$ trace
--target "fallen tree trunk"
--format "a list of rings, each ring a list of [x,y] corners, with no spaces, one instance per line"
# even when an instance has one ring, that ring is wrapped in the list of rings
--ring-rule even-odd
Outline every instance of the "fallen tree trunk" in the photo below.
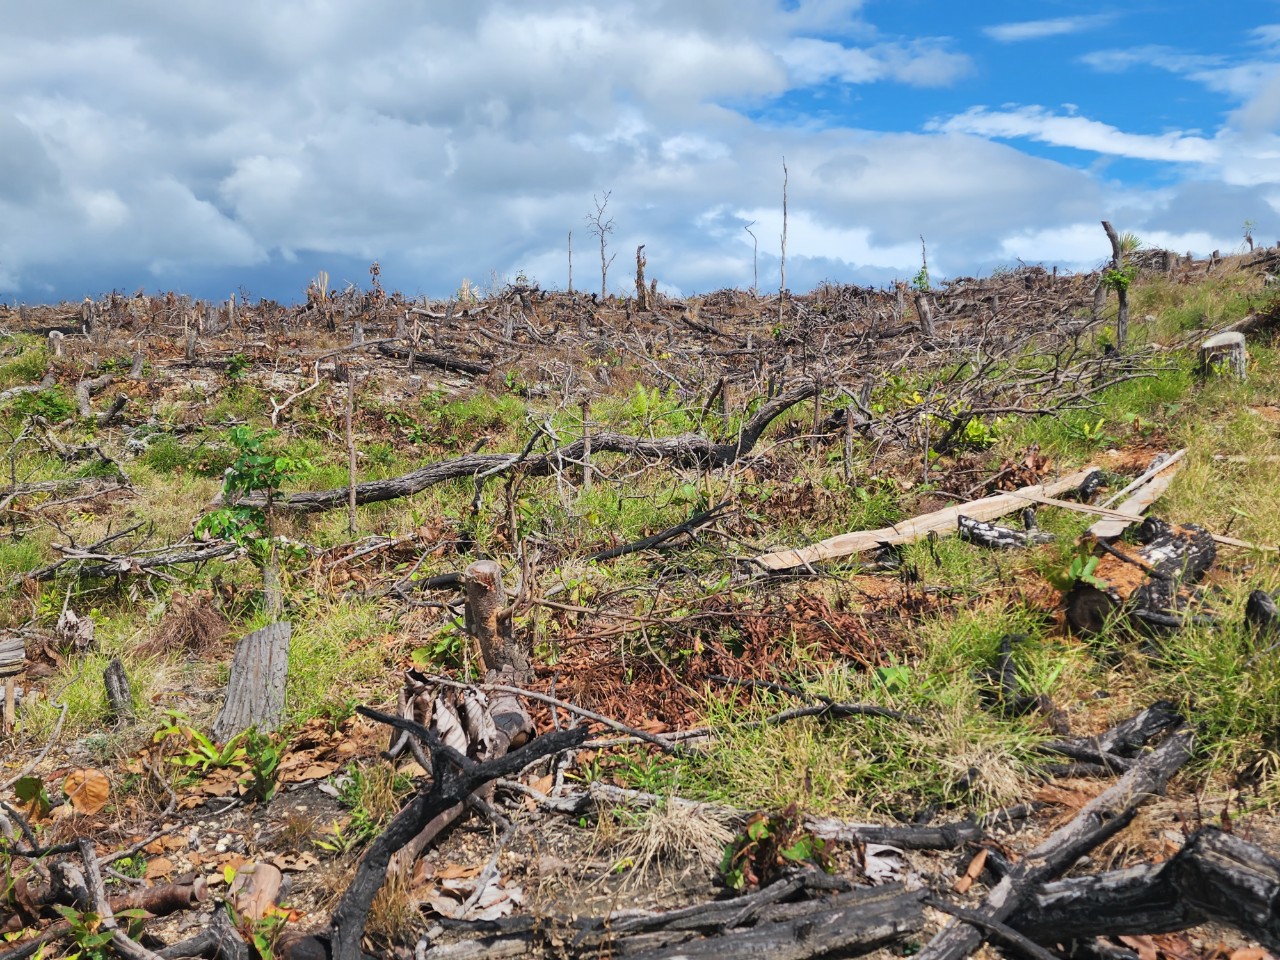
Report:
[[[915,934],[924,927],[924,890],[907,891],[899,884],[848,890],[847,883],[812,871],[798,875],[742,897],[703,903],[669,912],[636,916],[577,918],[515,917],[490,923],[451,923],[447,925],[483,934],[480,939],[442,945],[419,954],[426,958],[489,958],[549,955],[577,958],[608,956],[637,960],[673,960],[677,958],[768,958],[772,960],[801,960],[833,954],[855,955]]]
[[[1216,557],[1216,542],[1208,532],[1194,525],[1174,526],[1158,518],[1148,517],[1135,533],[1136,547],[1125,543],[1099,544],[1100,555],[1095,567],[1071,588],[1066,597],[1066,618],[1073,631],[1088,636],[1099,634],[1113,617],[1123,614],[1135,622],[1155,627],[1176,626],[1183,622],[1186,608],[1191,598],[1188,588],[1198,582],[1212,565]]]
[[[989,893],[980,911],[986,920],[1001,924],[1013,915],[1036,888],[1061,874],[1087,852],[1119,832],[1131,821],[1142,801],[1149,795],[1161,792],[1169,779],[1190,757],[1193,739],[1189,730],[1172,734],[1157,750],[1145,756],[1111,787],[1086,805],[1072,821],[1057,830],[1016,864]],[[978,948],[988,935],[969,922],[953,921],[917,955],[920,960],[962,960]]]
[[[663,461],[686,467],[716,468],[729,465],[751,450],[772,421],[795,405],[818,394],[817,384],[807,384],[769,400],[744,424],[738,439],[717,444],[701,435],[691,434],[655,439],[625,435],[606,431],[592,432],[589,443],[593,454],[616,453],[653,461]],[[584,439],[579,440],[541,455],[522,459],[520,454],[473,454],[433,464],[394,478],[356,484],[356,504],[375,503],[412,495],[437,484],[459,478],[498,472],[518,464],[524,474],[537,476],[553,474],[567,462],[582,460],[585,448]],[[274,508],[305,512],[317,512],[348,505],[349,487],[323,491],[303,492],[272,498]],[[266,500],[260,493],[240,499],[241,504],[263,506]]]
[[[1228,923],[1274,952],[1280,947],[1280,861],[1244,840],[1211,827],[1198,830],[1172,859],[1162,864],[1141,866],[1046,884],[1029,897],[1009,924],[1036,941],[1052,943],[1093,936],[1147,935],[1177,931],[1209,921]]]
[[[419,351],[411,348],[384,341],[377,345],[378,352],[385,356],[395,359],[412,359],[415,364],[420,363],[451,372],[460,372],[479,376],[486,375],[492,371],[491,365],[440,354]]]

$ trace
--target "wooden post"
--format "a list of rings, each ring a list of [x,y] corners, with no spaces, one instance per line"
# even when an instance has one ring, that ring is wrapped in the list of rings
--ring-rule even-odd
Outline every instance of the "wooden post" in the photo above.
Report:
[[[291,637],[291,624],[286,621],[277,621],[242,638],[236,647],[224,705],[213,728],[214,739],[222,743],[253,725],[264,731],[274,729],[284,713],[289,648]]]
[[[1198,373],[1202,378],[1207,377],[1217,372],[1228,374],[1239,380],[1244,380],[1246,376],[1247,355],[1245,334],[1238,332],[1225,332],[1206,340],[1200,345]]]
[[[357,519],[356,486],[357,482],[356,459],[356,450],[353,431],[353,417],[355,397],[355,375],[352,371],[348,376],[347,403],[345,413],[345,428],[348,459],[349,482],[348,487],[348,527],[349,533],[353,538],[356,533]]]
[[[591,455],[591,438],[589,424],[589,400],[584,398],[581,403],[581,409],[583,425],[582,484],[582,494],[590,494],[592,482]]]
[[[477,642],[485,672],[501,670],[505,666],[511,667],[516,682],[523,682],[531,674],[530,655],[514,638],[510,615],[506,610],[507,600],[501,577],[501,568],[497,562],[490,560],[479,560],[468,566],[464,574],[466,589],[465,622],[467,631]]]

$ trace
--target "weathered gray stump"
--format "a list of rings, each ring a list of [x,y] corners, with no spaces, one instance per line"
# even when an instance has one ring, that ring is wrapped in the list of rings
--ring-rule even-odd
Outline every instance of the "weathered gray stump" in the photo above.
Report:
[[[15,707],[16,697],[15,676],[26,668],[25,644],[21,635],[13,634],[8,636],[0,637],[0,678],[3,678],[3,701],[0,705],[0,731],[6,731],[12,728],[16,720],[16,712]]]
[[[214,725],[214,739],[224,741],[255,725],[262,730],[274,729],[284,712],[289,648],[291,637],[291,624],[286,621],[277,621],[242,638],[236,647],[224,705]]]
[[[104,670],[104,682],[110,713],[115,719],[128,719],[134,717],[131,689],[120,657],[114,657]]]
[[[915,293],[914,300],[919,319],[919,326],[922,336],[929,338],[934,337],[934,327],[932,309],[928,295],[922,292]]]
[[[1234,378],[1242,380],[1246,378],[1247,353],[1245,334],[1238,332],[1225,332],[1210,338],[1201,343],[1199,357],[1199,373],[1203,378],[1217,373],[1228,374]]]

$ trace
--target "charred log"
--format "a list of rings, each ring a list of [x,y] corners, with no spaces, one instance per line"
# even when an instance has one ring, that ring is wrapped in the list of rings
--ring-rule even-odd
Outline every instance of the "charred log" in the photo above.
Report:
[[[1066,596],[1066,618],[1073,630],[1087,636],[1099,634],[1109,620],[1122,615],[1136,624],[1154,626],[1177,626],[1185,622],[1192,595],[1189,588],[1200,580],[1216,559],[1216,545],[1211,534],[1195,525],[1177,526],[1149,516],[1133,534],[1137,545],[1099,543],[1100,556],[1088,579],[1077,582]]]

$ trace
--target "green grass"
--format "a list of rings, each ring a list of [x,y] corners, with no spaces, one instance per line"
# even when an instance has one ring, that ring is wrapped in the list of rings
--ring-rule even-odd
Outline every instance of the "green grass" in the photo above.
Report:
[[[36,337],[16,336],[8,343],[4,353],[4,358],[0,365],[0,389],[40,382],[48,370],[49,356],[43,345]]]

